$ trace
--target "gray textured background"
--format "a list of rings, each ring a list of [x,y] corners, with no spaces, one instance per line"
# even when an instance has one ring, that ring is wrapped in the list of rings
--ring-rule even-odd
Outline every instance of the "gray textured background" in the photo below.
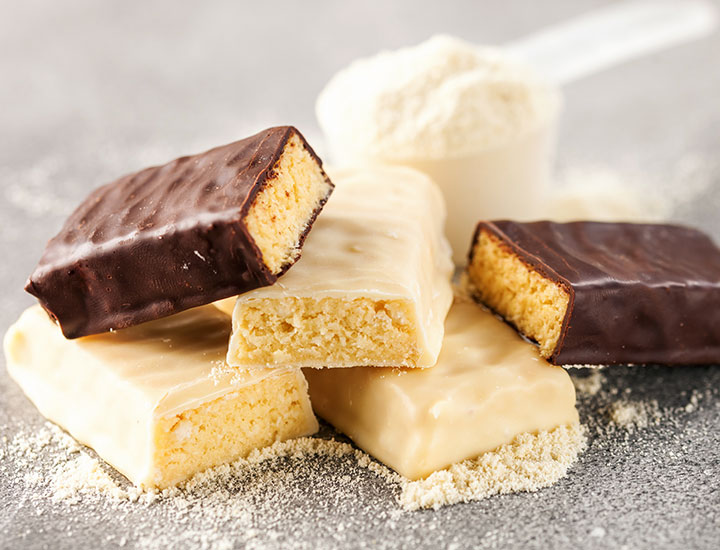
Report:
[[[128,171],[242,137],[267,125],[293,123],[312,140],[319,134],[312,111],[315,96],[334,71],[359,56],[418,42],[437,32],[448,32],[479,43],[500,43],[611,2],[584,0],[419,3],[411,1],[315,2],[88,2],[0,2],[0,253],[0,332],[32,301],[20,289],[44,246],[76,203],[94,187]],[[568,478],[539,494],[507,496],[386,521],[375,512],[394,508],[390,492],[368,473],[359,473],[358,498],[328,508],[327,495],[297,486],[272,526],[274,538],[262,539],[268,526],[261,516],[254,520],[258,539],[268,547],[304,543],[308,546],[467,547],[717,548],[720,540],[720,413],[716,391],[695,410],[629,436],[604,433],[603,396],[581,401],[582,418],[596,424],[590,448]],[[679,204],[672,217],[704,228],[720,240],[720,34],[633,62],[568,86],[559,142],[558,169],[604,166],[636,185],[675,197],[693,197]],[[141,533],[128,514],[119,519],[92,507],[39,506],[28,498],[19,475],[4,470],[0,483],[0,547],[55,548],[114,546],[126,536],[128,547],[159,532],[183,531],[157,511],[157,526],[145,516]],[[607,386],[636,397],[656,398],[663,409],[683,408],[693,390],[704,392],[720,386],[719,368],[677,368],[618,369],[607,372]],[[21,427],[41,424],[37,413],[0,369],[0,427],[8,439]],[[196,547],[203,541],[188,536],[175,547]],[[339,470],[328,467],[329,491]],[[342,537],[335,532],[339,520],[346,522]],[[238,536],[237,547],[250,543]]]

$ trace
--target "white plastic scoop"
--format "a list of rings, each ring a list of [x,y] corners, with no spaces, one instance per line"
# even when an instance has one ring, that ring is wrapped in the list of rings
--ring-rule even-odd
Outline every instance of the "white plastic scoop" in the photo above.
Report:
[[[711,3],[705,0],[640,0],[620,3],[588,13],[563,23],[543,29],[504,46],[509,52],[531,65],[548,78],[559,84],[566,84],[636,58],[685,42],[701,38],[711,33],[716,29],[718,21],[717,11]]]
[[[403,164],[428,173],[442,189],[447,207],[446,235],[452,247],[454,262],[464,264],[475,226],[480,219],[509,218],[523,220],[544,217],[554,154],[558,108],[556,89],[510,68],[514,59],[524,62],[552,84],[560,86],[632,59],[710,34],[718,24],[717,10],[706,0],[636,0],[613,4],[506,44],[499,60],[482,50],[474,60],[475,45],[452,39],[432,39],[415,47],[381,54],[352,64],[333,78],[317,100],[318,119],[337,164]]]

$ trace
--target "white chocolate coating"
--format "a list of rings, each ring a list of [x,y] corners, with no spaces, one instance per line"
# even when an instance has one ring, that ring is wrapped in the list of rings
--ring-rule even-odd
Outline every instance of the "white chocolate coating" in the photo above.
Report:
[[[432,181],[422,173],[403,167],[375,167],[355,170],[328,170],[336,188],[307,238],[300,260],[273,285],[238,296],[233,317],[233,333],[228,354],[228,363],[246,366],[236,358],[240,333],[240,322],[244,308],[258,307],[269,312],[276,312],[278,307],[273,301],[288,298],[319,300],[330,297],[349,302],[355,299],[367,299],[380,301],[399,301],[409,304],[414,345],[418,350],[417,364],[407,366],[429,367],[435,364],[442,342],[445,317],[452,301],[451,279],[453,268],[447,243],[443,235],[445,209],[442,195]],[[333,364],[326,362],[315,365],[290,362],[300,366],[351,366],[368,363]],[[292,348],[277,353],[292,356]]]
[[[314,411],[354,440],[359,447],[408,478],[417,479],[457,462],[474,457],[510,442],[519,434],[551,429],[578,421],[574,387],[568,375],[562,368],[550,365],[540,357],[535,347],[523,341],[514,330],[474,303],[457,299],[448,315],[442,352],[435,367],[421,370],[358,367],[350,369],[305,370]]]
[[[38,305],[25,311],[5,336],[4,343],[8,372],[45,417],[63,427],[79,441],[95,449],[97,453],[136,484],[153,486],[158,475],[153,457],[156,452],[155,428],[162,419],[179,415],[242,389],[286,376],[295,377],[306,399],[298,405],[304,409],[304,422],[297,435],[312,433],[318,428],[304,390],[306,384],[299,370],[286,369],[260,370],[244,373],[228,368],[224,361],[231,320],[211,305],[197,308],[169,317],[115,332],[70,340],[65,339],[59,329]]]

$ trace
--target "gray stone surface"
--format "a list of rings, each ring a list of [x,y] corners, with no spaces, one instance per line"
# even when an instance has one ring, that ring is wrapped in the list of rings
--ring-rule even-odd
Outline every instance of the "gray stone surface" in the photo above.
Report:
[[[585,0],[420,3],[416,2],[212,2],[14,2],[0,1],[0,258],[0,332],[33,300],[20,289],[45,244],[72,208],[90,189],[127,171],[237,138],[274,123],[295,123],[312,139],[319,134],[313,115],[314,97],[332,73],[357,56],[420,41],[437,31],[449,32],[477,42],[500,43],[609,2]],[[148,541],[175,547],[332,547],[717,548],[720,540],[720,445],[719,371],[718,367],[608,369],[603,393],[580,399],[581,418],[590,425],[591,445],[567,478],[540,493],[505,496],[439,510],[397,515],[392,490],[380,478],[345,461],[320,461],[306,479],[291,485],[273,514],[223,526],[223,537],[203,537],[201,525],[178,521],[162,506],[117,511],[91,500],[71,507],[29,494],[20,471],[13,471],[6,457],[0,483],[0,548],[81,548],[149,546]],[[559,142],[559,171],[604,168],[645,193],[656,191],[677,201],[671,217],[702,227],[720,239],[720,106],[720,34],[707,39],[650,56],[568,86]],[[16,432],[41,425],[43,421],[2,369],[0,373],[0,426],[4,450]],[[631,400],[657,401],[663,421],[631,432],[608,426],[607,408],[618,395]],[[339,499],[332,494],[348,495],[344,471],[353,473],[356,497]],[[262,475],[246,483],[262,487]],[[702,396],[696,407],[691,396]]]

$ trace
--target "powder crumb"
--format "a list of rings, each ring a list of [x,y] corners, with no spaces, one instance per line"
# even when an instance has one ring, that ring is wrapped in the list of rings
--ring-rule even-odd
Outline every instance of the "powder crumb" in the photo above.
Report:
[[[606,379],[603,373],[598,369],[591,369],[588,374],[582,376],[578,374],[572,374],[571,378],[575,387],[576,391],[584,396],[595,396],[600,392]]]
[[[30,433],[22,432],[17,433],[9,442],[8,451],[18,466],[28,467],[36,461],[42,451],[50,447],[62,450],[69,455],[79,452],[82,448],[74,439],[54,424],[47,423],[42,429]]]
[[[632,431],[637,428],[641,429],[658,423],[662,417],[657,401],[653,400],[647,401],[638,401],[632,402],[620,400],[612,403],[607,409],[607,413],[611,421],[617,426]]]
[[[120,489],[114,482],[103,470],[99,462],[86,454],[82,453],[58,469],[52,477],[52,486],[53,490],[52,497],[55,501],[65,501],[72,502],[79,501],[81,493],[94,490],[106,492],[110,494]]]
[[[242,370],[231,367],[223,360],[214,360],[212,364],[210,376],[216,386],[227,381],[229,377],[230,385],[237,385],[246,382],[247,379]]]
[[[700,404],[701,400],[705,398],[705,394],[701,393],[697,390],[693,390],[690,397],[689,401],[683,408],[684,412],[689,413],[695,412],[698,408]]]
[[[417,481],[404,481],[399,502],[406,511],[427,508],[437,509],[446,505],[483,499],[493,495],[517,492],[533,492],[553,484],[566,475],[569,468],[576,461],[579,454],[587,445],[585,431],[578,423],[535,434],[522,434],[509,444],[503,446],[493,452],[486,453],[475,459],[462,462]]]

